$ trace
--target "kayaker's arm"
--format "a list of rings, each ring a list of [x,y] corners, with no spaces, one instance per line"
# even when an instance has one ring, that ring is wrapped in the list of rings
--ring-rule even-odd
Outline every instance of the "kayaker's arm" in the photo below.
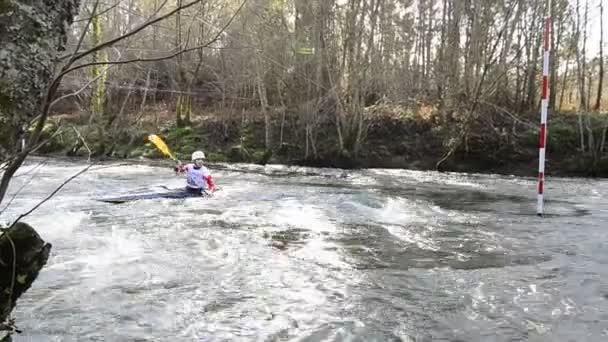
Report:
[[[186,171],[187,167],[187,165],[179,163],[177,163],[174,167],[174,171],[177,173],[182,173]]]

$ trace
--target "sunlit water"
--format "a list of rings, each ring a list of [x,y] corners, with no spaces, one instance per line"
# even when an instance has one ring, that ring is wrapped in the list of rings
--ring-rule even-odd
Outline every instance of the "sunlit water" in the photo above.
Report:
[[[239,165],[212,171],[222,190],[212,199],[157,199],[115,205],[98,202],[94,198],[160,185],[179,187],[184,181],[168,168],[136,165],[95,168],[72,182],[27,219],[53,247],[50,260],[33,287],[20,299],[14,315],[23,334],[14,337],[18,341],[608,341],[608,181],[548,178],[547,218],[535,217],[535,180],[500,176],[451,174],[397,170],[368,170],[349,172],[346,178],[341,170]],[[29,182],[0,219],[7,222],[37,203],[66,178],[83,168],[82,162],[51,161],[37,169],[39,158],[23,167],[10,187],[13,193]]]

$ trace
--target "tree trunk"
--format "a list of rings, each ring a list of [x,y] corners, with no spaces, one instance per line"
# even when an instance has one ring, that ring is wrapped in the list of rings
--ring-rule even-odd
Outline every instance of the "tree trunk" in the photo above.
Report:
[[[604,118],[604,126],[602,130],[601,141],[600,146],[598,150],[598,153],[602,154],[605,150],[605,146],[606,138],[608,131],[608,116]]]
[[[460,55],[460,27],[461,25],[463,1],[459,0],[450,0],[451,14],[451,22],[448,31],[448,51],[446,60],[447,62],[445,66],[448,73],[447,91],[450,103],[448,107],[452,107],[458,104],[457,96],[460,91]]]
[[[94,83],[92,88],[91,107],[92,114],[101,118],[103,116],[104,112],[106,93],[105,84],[107,77],[107,66],[103,65],[92,66],[91,72],[91,76],[93,79],[98,78]],[[92,16],[95,16],[92,20],[91,24],[92,28],[92,45],[97,45],[103,41],[103,27],[101,21],[102,20],[100,16],[96,16],[96,13],[91,13]],[[99,51],[94,53],[92,57],[95,62],[107,62],[107,56],[104,51]]]
[[[599,7],[600,9],[600,31],[599,54],[599,65],[598,86],[597,91],[596,102],[594,106],[594,111],[599,111],[601,106],[602,93],[604,73],[603,45],[603,1],[600,1]]]
[[[555,109],[557,94],[557,71],[560,66],[561,57],[559,53],[563,34],[564,26],[563,12],[564,12],[561,2],[557,1],[553,3],[554,5],[552,10],[554,14],[554,20],[552,20],[552,25],[551,32],[555,32],[555,34],[551,34],[551,53],[550,51],[551,78],[549,96],[549,103],[548,108]],[[556,31],[554,28],[557,21],[558,27]]]
[[[180,92],[176,99],[176,127],[184,127],[186,123],[182,114],[187,110],[187,99],[184,98]],[[175,29],[176,27],[175,45],[175,49],[177,50],[181,49],[182,39],[181,12],[177,12],[176,14]],[[176,59],[176,86],[179,91],[182,89],[183,76],[182,55],[178,55]],[[180,7],[182,6],[182,0],[177,0],[177,6]]]
[[[425,71],[424,86],[426,92],[429,88],[430,80],[431,72],[430,74],[431,66],[431,62],[432,42],[434,30],[433,25],[433,21],[435,0],[428,0],[428,25],[426,33],[426,43],[425,41],[426,51]]]
[[[539,53],[542,42],[542,35],[537,34],[535,38],[536,38],[533,48],[532,57],[530,61],[528,77],[527,84],[528,88],[527,92],[527,96],[526,107],[530,110],[536,108],[536,96],[537,92],[536,81],[537,66],[539,58]]]
[[[256,86],[259,98],[260,104],[260,108],[263,114],[264,118],[264,142],[266,151],[271,150],[270,125],[270,118],[268,101],[267,92],[264,80],[264,75],[263,64],[259,57],[258,57],[256,65]]]
[[[580,26],[581,17],[580,16],[580,1],[577,0],[576,7],[576,26],[574,44],[576,44],[575,53],[576,51],[577,69],[577,80],[579,92],[579,101],[578,120],[580,140],[580,148],[583,153],[585,150],[585,137],[583,119],[583,113],[587,111],[586,107],[585,84],[585,47],[584,43],[587,37],[583,37],[583,51],[581,52],[579,47],[580,33],[581,33]]]
[[[435,72],[437,92],[437,97],[440,102],[440,106],[443,107],[444,103],[445,86],[446,78],[445,53],[446,43],[446,28],[449,24],[447,18],[448,5],[447,0],[442,0],[442,15],[440,39],[440,43],[436,60],[435,67]],[[442,123],[445,123],[447,121],[446,110],[442,109],[441,111],[442,117]]]
[[[564,99],[564,95],[566,91],[569,68],[570,63],[567,59],[566,61],[564,73],[562,76],[562,83],[560,96],[559,105],[559,111],[563,110],[562,109]]]

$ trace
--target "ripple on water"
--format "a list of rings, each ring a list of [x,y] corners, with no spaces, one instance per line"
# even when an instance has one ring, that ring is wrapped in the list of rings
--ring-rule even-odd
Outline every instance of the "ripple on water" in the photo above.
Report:
[[[510,177],[395,170],[347,171],[291,167],[232,165],[214,173],[223,190],[210,200],[155,200],[112,205],[92,201],[96,196],[161,185],[177,187],[184,181],[165,168],[133,165],[91,171],[65,187],[58,196],[27,218],[53,246],[50,262],[20,302],[15,317],[24,334],[15,338],[31,341],[227,341],[231,340],[364,341],[556,341],[569,340],[602,341],[608,338],[608,282],[605,222],[608,218],[607,204],[597,200],[608,191],[608,182],[553,179],[548,184],[547,218],[534,217],[534,180]],[[48,167],[22,170],[37,175],[0,219],[7,221],[33,206],[67,176],[80,170],[81,164],[50,161]],[[16,191],[29,177],[24,175],[14,181],[10,191]]]

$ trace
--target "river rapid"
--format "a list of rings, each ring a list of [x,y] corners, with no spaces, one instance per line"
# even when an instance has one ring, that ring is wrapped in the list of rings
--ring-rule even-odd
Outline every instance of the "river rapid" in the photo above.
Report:
[[[608,341],[608,180],[547,178],[546,218],[535,216],[536,179],[503,176],[378,169],[350,171],[280,166],[228,165],[211,169],[216,183],[222,188],[213,198],[157,199],[117,204],[100,203],[95,198],[160,186],[181,187],[185,182],[168,167],[114,163],[94,167],[70,183],[25,220],[53,245],[50,260],[32,287],[19,301],[14,314],[22,334],[14,336],[14,341],[514,341]],[[11,185],[11,193],[20,192],[0,219],[7,223],[36,204],[64,180],[84,167],[84,162],[34,158],[21,168]]]

